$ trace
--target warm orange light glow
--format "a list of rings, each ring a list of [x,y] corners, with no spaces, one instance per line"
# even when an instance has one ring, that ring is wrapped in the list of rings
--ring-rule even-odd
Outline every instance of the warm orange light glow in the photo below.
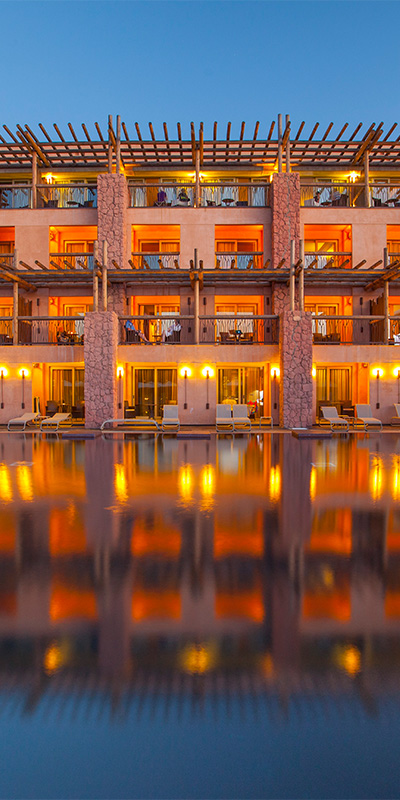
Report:
[[[165,590],[161,591],[144,591],[139,589],[135,589],[132,599],[132,619],[137,622],[148,619],[172,619],[179,620],[181,617],[181,599],[178,592]]]
[[[30,467],[24,465],[20,465],[16,467],[16,478],[18,489],[21,499],[27,502],[32,502],[34,498],[33,488],[32,483],[32,476]]]
[[[316,367],[314,365],[312,368],[311,374],[313,378],[315,378],[317,373],[316,371]]]
[[[354,675],[361,671],[361,655],[359,650],[353,645],[346,645],[342,646],[338,645],[334,651],[334,660],[337,665],[338,666],[349,674]]]
[[[353,183],[357,181],[356,180],[360,178],[360,173],[359,173],[352,171],[349,175],[349,181]]]
[[[393,373],[394,377],[399,378],[400,376],[400,366],[396,366],[393,370]]]
[[[378,377],[380,378],[384,375],[384,371],[381,367],[377,367],[377,368],[372,369],[371,373],[374,377]]]
[[[68,662],[70,655],[70,648],[67,642],[60,643],[54,642],[49,645],[49,646],[45,652],[43,660],[43,664],[45,672],[50,675],[56,672]]]
[[[269,483],[269,493],[271,501],[275,502],[279,500],[281,492],[281,476],[280,467],[281,466],[277,465],[270,468]]]
[[[187,366],[182,366],[180,369],[180,376],[184,378],[191,377],[192,373],[192,371],[191,367]]]
[[[0,366],[0,377],[7,377],[9,373],[7,368],[4,366]]]
[[[202,369],[202,373],[203,377],[207,377],[211,378],[214,377],[215,373],[214,369],[211,367],[207,365]]]
[[[178,478],[179,490],[182,502],[186,505],[191,504],[192,500],[193,488],[193,470],[191,464],[186,464],[181,467],[179,471]]]
[[[117,368],[117,376],[118,378],[122,378],[124,375],[124,367],[120,365],[118,365]]]
[[[311,500],[314,500],[316,495],[317,474],[316,467],[312,465],[310,473],[310,496]]]
[[[181,655],[181,661],[182,667],[186,672],[198,674],[204,673],[212,669],[216,663],[216,648],[214,644],[210,643],[204,643],[200,644],[188,645],[183,651]]]
[[[277,366],[271,366],[270,373],[272,378],[279,378],[280,376],[280,368]]]
[[[393,458],[392,481],[392,496],[395,501],[398,501],[400,498],[400,457],[396,455]]]
[[[369,483],[370,493],[374,501],[379,500],[382,494],[383,490],[384,473],[382,460],[378,457],[375,457],[370,471],[370,478]]]
[[[116,498],[120,503],[124,503],[128,501],[127,483],[124,465],[116,463],[115,465],[114,480],[114,487]]]
[[[203,497],[202,510],[210,510],[213,505],[213,497],[215,489],[215,474],[214,467],[208,464],[203,467],[201,474],[201,489]]]
[[[44,175],[44,180],[45,178],[46,183],[51,184],[53,181],[54,177],[52,173],[46,173],[48,174]]]
[[[21,368],[18,373],[20,377],[24,377],[25,378],[29,376],[29,370],[26,368]]]
[[[6,503],[11,502],[13,498],[13,494],[11,480],[8,466],[5,464],[0,464],[0,500]]]

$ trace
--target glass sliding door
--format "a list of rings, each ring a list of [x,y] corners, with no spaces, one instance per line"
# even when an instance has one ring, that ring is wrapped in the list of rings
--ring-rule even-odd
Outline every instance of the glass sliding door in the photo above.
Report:
[[[133,368],[133,379],[132,384],[134,388],[134,393],[133,404],[135,408],[136,416],[143,416],[153,418],[162,418],[164,405],[173,404],[177,403],[177,368]]]
[[[162,417],[164,405],[173,404],[177,402],[177,370],[172,368],[170,369],[157,369],[156,392],[157,396],[156,413],[156,417]]]
[[[316,386],[317,416],[320,416],[320,407],[325,404],[337,407],[339,414],[342,413],[342,406],[350,405],[352,401],[351,368],[322,367],[317,367],[316,372]]]
[[[84,404],[84,368],[51,368],[51,375],[50,386],[51,400],[55,401],[58,405],[60,410],[71,413],[73,405]]]
[[[240,392],[239,385],[239,368],[231,368],[226,368],[218,369],[218,403],[234,405],[239,403]]]
[[[141,368],[135,370],[135,406],[136,416],[154,417],[155,407],[155,369],[145,369]]]
[[[249,416],[251,414],[254,418],[258,418],[264,414],[264,367],[227,367],[218,369],[217,402],[230,405],[239,404],[247,404]]]

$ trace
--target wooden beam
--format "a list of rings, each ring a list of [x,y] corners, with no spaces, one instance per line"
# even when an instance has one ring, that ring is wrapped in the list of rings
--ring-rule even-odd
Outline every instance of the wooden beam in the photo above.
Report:
[[[0,263],[0,277],[12,282],[16,283],[26,290],[36,292],[38,288],[29,283],[22,278],[17,274],[13,273],[9,270],[8,265],[3,265],[3,263]]]
[[[353,268],[353,269],[357,269],[361,268],[365,263],[366,265],[366,261],[364,258],[363,260],[357,263]]]

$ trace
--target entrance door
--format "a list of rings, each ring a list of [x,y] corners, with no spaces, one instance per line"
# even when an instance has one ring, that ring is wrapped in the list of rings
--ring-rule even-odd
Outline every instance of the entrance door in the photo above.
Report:
[[[173,404],[177,403],[177,368],[134,368],[134,378],[133,382],[134,390],[134,398],[133,403],[135,407],[136,416],[142,416],[154,418],[162,418],[164,405]]]
[[[320,407],[325,404],[337,407],[339,415],[342,411],[342,406],[348,406],[352,401],[351,368],[322,367],[324,368],[317,367],[316,374],[316,389],[317,417],[320,417]]]
[[[69,368],[65,369],[55,368],[51,368],[51,400],[56,401],[60,411],[71,413],[73,406],[84,403],[84,368]]]
[[[232,405],[237,404],[247,404],[249,413],[256,419],[264,415],[264,368],[251,366],[249,367],[227,367],[218,369],[218,403],[228,404]]]

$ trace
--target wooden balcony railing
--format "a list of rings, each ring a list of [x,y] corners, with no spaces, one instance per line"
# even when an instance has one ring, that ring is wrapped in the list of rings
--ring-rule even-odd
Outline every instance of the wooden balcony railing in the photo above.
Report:
[[[207,183],[201,182],[198,188],[198,197],[196,193],[196,185],[192,183],[185,184],[167,183],[160,184],[138,183],[129,183],[129,201],[130,207],[190,207],[194,206],[227,208],[232,207],[267,207],[270,203],[270,184],[266,183],[259,184],[251,183]]]
[[[80,253],[49,253],[49,262],[52,267],[61,270],[69,269],[78,270],[86,269],[93,270],[93,262],[94,258],[93,253],[82,252]]]
[[[148,183],[128,183],[129,197],[129,205],[131,208],[146,207],[189,207],[194,205],[195,199],[195,184],[157,183],[152,184]]]
[[[211,316],[200,316],[200,344],[244,344],[248,345],[255,344],[279,344],[279,317],[275,315],[249,315],[241,314],[231,315],[220,314]]]
[[[23,345],[35,345],[39,344],[48,345],[70,345],[83,344],[84,338],[84,317],[44,317],[18,316],[15,331],[12,317],[0,317],[0,346],[16,344]]]
[[[55,185],[47,184],[37,186],[37,208],[64,208],[64,209],[97,207],[97,185],[81,184],[59,184]]]
[[[179,269],[179,262],[180,252],[161,252],[132,252],[130,263],[133,269],[144,270],[171,269]]]
[[[365,185],[358,183],[329,183],[320,182],[311,184],[301,184],[300,191],[300,205],[303,207],[316,207],[320,208],[333,207],[363,207],[366,205],[365,200]]]
[[[194,317],[177,314],[159,315],[154,316],[146,315],[135,315],[119,317],[119,343],[133,345],[186,344],[193,343],[194,339]]]
[[[270,203],[270,184],[257,184],[251,183],[243,184],[231,183],[233,184],[219,183],[202,183],[200,186],[200,204],[204,207],[267,207]]]
[[[313,339],[313,344],[337,344],[346,345],[355,344],[359,345],[364,344],[368,345],[388,343],[388,338],[385,339],[385,316],[371,316],[318,315],[313,315],[312,325]],[[396,321],[400,326],[400,320]]]
[[[24,209],[32,207],[32,188],[30,184],[11,184],[9,185],[1,184],[0,189],[0,210],[11,209]]]
[[[6,317],[0,317],[0,345],[13,345],[13,321],[12,317],[8,316]]]
[[[215,251],[215,268],[223,270],[234,269],[246,270],[263,268],[263,259],[264,255],[262,251],[252,252],[240,252],[236,251],[228,252]]]
[[[339,252],[317,251],[305,253],[305,268],[310,269],[352,269],[352,252]]]

